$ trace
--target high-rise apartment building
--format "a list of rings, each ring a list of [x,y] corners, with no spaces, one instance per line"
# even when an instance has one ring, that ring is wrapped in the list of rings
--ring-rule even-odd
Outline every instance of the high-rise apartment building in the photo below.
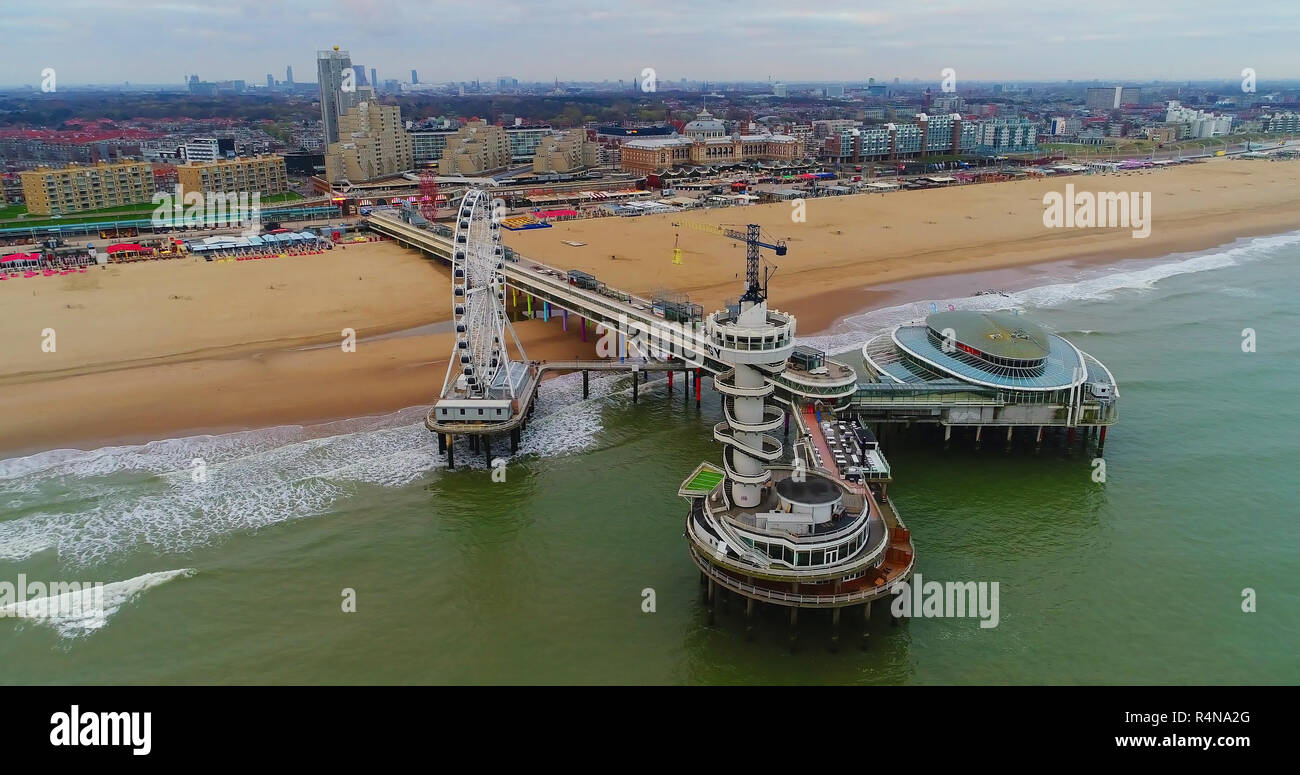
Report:
[[[355,74],[345,82],[344,72],[353,70],[348,52],[335,49],[331,51],[317,51],[318,80],[325,144],[337,142],[339,138],[338,120],[350,108],[358,104],[358,83],[355,78]],[[344,87],[350,84],[349,90],[345,91]]]
[[[557,173],[567,173],[586,168],[597,166],[600,162],[600,149],[598,144],[588,139],[586,129],[576,129],[547,137],[537,146],[533,162],[533,172],[538,174]]]
[[[489,125],[483,120],[470,121],[458,131],[455,137],[449,140],[439,162],[439,173],[443,175],[478,175],[507,168],[512,159],[510,139],[502,127]]]
[[[259,192],[265,196],[288,191],[287,173],[284,157],[276,155],[265,155],[253,157],[184,164],[176,166],[177,182],[185,192],[226,193]]]
[[[150,201],[155,189],[152,166],[142,162],[122,162],[114,164],[99,163],[93,166],[73,165],[59,169],[41,168],[20,173],[23,192],[29,213],[36,215],[59,215]]]
[[[1116,109],[1125,104],[1140,104],[1142,99],[1140,88],[1116,86],[1114,87],[1088,88],[1086,92],[1086,106],[1089,110],[1103,112]]]
[[[331,183],[343,180],[358,182],[410,170],[414,165],[412,137],[402,124],[399,107],[367,101],[349,109],[340,119],[339,141],[330,145],[325,156],[326,178]]]
[[[213,161],[223,156],[220,150],[218,138],[194,138],[184,144],[184,156],[187,161],[198,162],[208,162]]]

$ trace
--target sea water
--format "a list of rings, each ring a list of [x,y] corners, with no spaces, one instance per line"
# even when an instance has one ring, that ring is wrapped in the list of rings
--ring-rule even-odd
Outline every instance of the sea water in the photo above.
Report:
[[[1019,309],[1103,361],[1120,383],[1120,417],[1104,449],[1105,481],[1097,481],[1096,448],[1053,436],[1036,452],[1028,429],[1007,450],[1002,433],[988,432],[980,449],[959,431],[947,450],[934,429],[884,435],[895,478],[891,493],[916,542],[918,568],[928,581],[999,582],[999,625],[985,629],[973,618],[915,618],[894,624],[883,603],[865,624],[856,608],[844,617],[839,651],[829,650],[829,613],[804,612],[793,654],[782,610],[761,610],[755,640],[744,638],[743,606],[735,603],[710,626],[683,534],[685,503],[674,493],[695,464],[721,455],[708,429],[722,419],[717,396],[706,383],[702,407],[660,378],[642,386],[634,405],[628,376],[593,379],[591,397],[583,400],[577,375],[543,383],[538,411],[500,483],[462,440],[448,472],[419,409],[307,428],[285,427],[86,451],[60,450],[0,461],[0,582],[33,579],[104,584],[104,617],[60,616],[48,606],[0,616],[0,683],[1145,683],[1294,683],[1300,680],[1300,562],[1297,558],[1300,350],[1300,233],[1247,240],[1202,253],[1100,267],[1056,267],[1054,276],[1003,296],[918,300],[850,317],[835,332],[803,341],[853,356],[868,335],[936,309]]]

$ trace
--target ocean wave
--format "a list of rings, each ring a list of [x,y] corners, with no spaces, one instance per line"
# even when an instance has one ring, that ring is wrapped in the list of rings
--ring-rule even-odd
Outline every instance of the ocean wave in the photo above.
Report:
[[[329,512],[335,503],[356,493],[358,484],[397,487],[411,484],[446,466],[433,437],[422,424],[427,407],[414,407],[390,414],[313,426],[287,426],[219,435],[207,435],[86,451],[58,450],[0,462],[0,498],[14,518],[0,520],[0,560],[20,560],[54,550],[61,562],[77,568],[92,565],[143,547],[162,552],[189,552],[228,535]],[[592,379],[590,399],[582,400],[580,375],[572,373],[543,383],[534,416],[524,433],[517,455],[560,455],[589,447],[603,428],[600,414],[613,393],[616,378]],[[471,460],[467,439],[458,440],[457,458]],[[510,458],[508,445],[498,440],[494,457]],[[202,461],[202,477],[196,477],[195,460]]]
[[[834,353],[856,350],[869,336],[897,325],[925,318],[933,309],[946,310],[950,304],[957,309],[983,311],[1011,309],[1021,311],[1032,308],[1051,308],[1082,301],[1105,301],[1122,292],[1151,292],[1162,279],[1215,270],[1278,256],[1285,250],[1300,244],[1300,231],[1285,234],[1243,239],[1226,246],[1194,254],[1173,254],[1153,264],[1145,260],[1133,269],[1134,262],[1124,262],[1118,266],[1102,267],[1084,277],[1010,292],[1005,295],[995,294],[944,299],[928,299],[877,309],[846,317],[836,328],[826,334],[799,338],[800,342]]]
[[[142,592],[177,578],[191,577],[196,573],[195,569],[188,568],[149,573],[123,581],[106,583],[99,587],[87,582],[75,591],[65,591],[57,595],[48,595],[24,601],[0,605],[0,619],[13,618],[52,626],[62,637],[68,638],[86,635],[104,627],[110,618]]]

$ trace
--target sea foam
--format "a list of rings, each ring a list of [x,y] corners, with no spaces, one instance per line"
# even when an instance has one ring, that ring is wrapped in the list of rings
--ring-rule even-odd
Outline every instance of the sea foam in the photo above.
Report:
[[[55,551],[60,562],[72,567],[88,567],[144,547],[161,552],[186,552],[208,545],[230,534],[328,513],[336,502],[353,494],[359,484],[398,487],[414,483],[446,466],[433,437],[422,423],[427,407],[413,407],[386,415],[310,426],[287,426],[217,435],[206,435],[83,451],[63,449],[0,461],[0,503],[13,518],[0,518],[0,560],[19,561],[47,551]],[[591,447],[602,429],[601,414],[617,378],[592,379],[590,399],[582,399],[579,374],[546,380],[517,455],[560,455]],[[479,465],[463,437],[457,444],[457,458]],[[195,482],[192,465],[195,459],[202,461],[206,481]],[[508,445],[499,439],[493,457],[511,458]]]
[[[799,338],[800,342],[834,353],[857,349],[870,336],[897,325],[922,319],[932,312],[931,303],[940,310],[946,310],[949,304],[961,310],[986,310],[1048,308],[1084,301],[1104,301],[1121,292],[1149,292],[1162,280],[1176,276],[1209,271],[1274,257],[1287,248],[1300,244],[1300,232],[1242,239],[1230,244],[1203,252],[1171,255],[1154,263],[1147,261],[1127,261],[1118,265],[1093,267],[1070,279],[1006,293],[943,299],[927,299],[878,309],[847,317],[828,333]]]

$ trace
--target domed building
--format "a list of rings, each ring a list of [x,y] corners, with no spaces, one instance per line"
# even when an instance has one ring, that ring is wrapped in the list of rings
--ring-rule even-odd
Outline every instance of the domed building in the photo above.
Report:
[[[632,140],[621,145],[621,166],[624,171],[640,173],[663,173],[679,167],[712,165],[736,165],[748,162],[774,161],[790,163],[803,159],[805,148],[804,142],[792,136],[768,133],[757,135],[728,134],[724,122],[714,117],[707,109],[703,109],[694,119],[686,124],[681,135]]]
[[[725,123],[713,117],[706,108],[699,113],[695,119],[685,125],[682,133],[687,137],[694,139],[701,139],[720,138],[726,136]]]
[[[1114,377],[1100,361],[1028,318],[1007,312],[953,310],[929,315],[922,324],[901,325],[868,341],[861,349],[869,381],[859,386],[858,415],[868,421],[895,421],[908,403],[915,404],[917,417],[945,425],[945,439],[953,426],[975,426],[977,433],[985,426],[1023,427],[1037,426],[1040,441],[1043,427],[1100,427],[1102,433],[1118,419],[1117,404],[1119,391]]]

